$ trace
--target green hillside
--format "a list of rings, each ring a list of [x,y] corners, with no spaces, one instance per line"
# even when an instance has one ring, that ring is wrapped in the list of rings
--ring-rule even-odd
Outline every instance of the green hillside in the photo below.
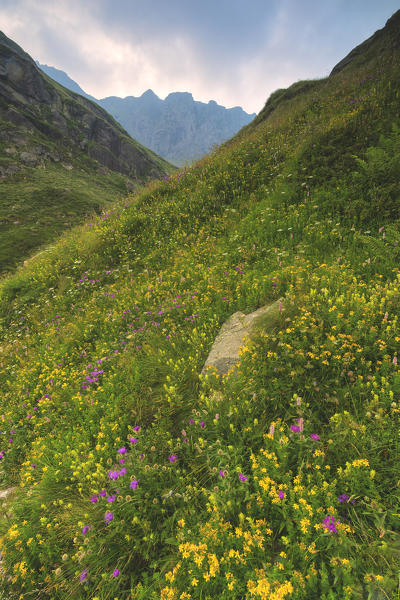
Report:
[[[272,95],[259,117],[219,150],[178,175],[150,185],[131,202],[117,202],[112,211],[65,232],[55,244],[1,283],[0,463],[2,488],[16,486],[4,504],[4,518],[0,520],[0,590],[10,600],[201,600],[393,600],[400,595],[400,386],[399,359],[400,274],[399,183],[400,169],[400,10],[366,49],[324,80],[297,83]],[[238,310],[248,313],[283,296],[283,303],[242,349],[239,367],[223,378],[212,369],[200,375],[213,341],[225,320]]]
[[[0,273],[10,272],[30,256],[41,251],[64,231],[88,217],[108,210],[112,201],[140,188],[151,179],[163,177],[177,169],[131,138],[125,130],[104,110],[89,100],[65,88],[43,73],[22,49],[0,31]]]
[[[70,170],[61,165],[48,164],[45,168],[29,167],[0,183],[0,192],[2,201],[0,205],[0,272],[4,274],[14,271],[16,267],[31,256],[42,251],[64,231],[92,216],[111,209],[114,201],[118,198],[125,199],[128,192],[126,178],[120,174],[111,172],[100,174],[96,168],[79,169],[75,164]]]

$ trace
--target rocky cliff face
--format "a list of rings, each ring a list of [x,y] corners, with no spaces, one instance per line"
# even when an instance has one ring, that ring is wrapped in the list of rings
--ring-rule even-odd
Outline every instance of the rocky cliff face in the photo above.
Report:
[[[35,166],[48,160],[57,161],[68,161],[83,157],[93,163],[121,173],[133,179],[143,180],[163,176],[169,167],[164,161],[134,141],[120,125],[103,109],[91,101],[60,86],[43,73],[29,56],[16,44],[0,31],[0,177],[12,174],[24,164]]]
[[[239,107],[227,109],[213,101],[205,103],[194,100],[192,94],[185,92],[170,93],[165,100],[161,100],[152,90],[146,91],[142,96],[121,98],[113,96],[97,100],[87,94],[63,71],[44,65],[38,65],[45,73],[69,89],[77,91],[87,98],[94,100],[105,109],[138,141],[172,163],[180,166],[200,158],[214,146],[222,143],[234,135],[254,118],[256,114],[248,114]]]
[[[214,145],[222,143],[233,136],[240,129],[254,118],[254,114],[250,115],[246,113],[239,107],[227,109],[213,101],[206,103],[195,101],[190,93],[182,92],[170,93],[163,102],[149,89],[140,98],[128,97],[124,99],[113,97],[103,99],[98,102],[123,125],[131,135],[133,135],[144,144],[174,164],[181,165],[200,158],[211,150]]]

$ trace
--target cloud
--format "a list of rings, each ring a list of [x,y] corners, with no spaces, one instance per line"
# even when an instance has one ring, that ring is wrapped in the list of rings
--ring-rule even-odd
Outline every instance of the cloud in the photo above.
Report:
[[[174,91],[190,91],[195,99],[207,102],[212,99],[228,107],[239,105],[249,112],[260,110],[271,92],[280,87],[286,87],[297,80],[327,75],[335,64],[356,45],[384,24],[387,18],[397,9],[397,0],[387,0],[387,9],[373,0],[334,0],[328,3],[318,3],[313,0],[252,0],[246,3],[241,0],[205,0],[201,2],[173,0],[38,0],[0,0],[0,20],[4,32],[21,46],[35,59],[66,71],[84,90],[96,97],[139,95],[151,87],[161,98]]]
[[[37,60],[63,69],[89,93],[97,97],[108,95],[138,95],[150,87],[162,98],[172,91],[190,91],[196,99],[206,101],[213,99],[228,106],[238,105],[244,94],[237,96],[232,91],[232,82],[237,82],[237,65],[256,52],[257,38],[262,39],[265,28],[260,19],[258,26],[254,26],[253,35],[249,35],[249,30],[254,22],[257,10],[261,10],[262,2],[255,1],[250,10],[241,8],[242,4],[233,0],[221,0],[217,9],[214,2],[207,0],[193,10],[193,5],[175,0],[143,3],[128,1],[89,0],[83,3],[78,0],[59,0],[55,3],[48,0],[12,0],[1,4],[0,16],[5,32]]]

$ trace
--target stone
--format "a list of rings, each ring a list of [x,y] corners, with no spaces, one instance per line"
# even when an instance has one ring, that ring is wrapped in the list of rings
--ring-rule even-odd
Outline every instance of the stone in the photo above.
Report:
[[[268,314],[278,311],[283,308],[283,299],[281,298],[271,304],[266,305],[247,315],[239,311],[233,314],[222,326],[214,342],[208,357],[202,370],[202,375],[204,375],[209,367],[215,367],[220,375],[225,374],[237,365],[239,361],[239,350],[245,343],[246,339],[253,333],[260,320]]]
[[[36,166],[38,162],[38,158],[37,154],[33,151],[29,152],[25,151],[20,153],[20,161],[26,165],[32,166]]]
[[[0,178],[3,178],[14,175],[19,169],[19,167],[15,164],[8,164],[10,165],[4,167],[0,165]]]
[[[4,490],[0,490],[0,500],[4,500],[16,489],[15,485],[14,487],[11,487]]]

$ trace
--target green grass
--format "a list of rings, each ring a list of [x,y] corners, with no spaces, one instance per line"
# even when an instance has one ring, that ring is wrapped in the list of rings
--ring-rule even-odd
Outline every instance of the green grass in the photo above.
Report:
[[[400,301],[398,171],[400,162],[398,56],[352,65],[332,78],[298,86],[296,94],[280,93],[272,110],[213,154],[179,175],[148,186],[130,202],[117,202],[110,211],[64,233],[51,247],[1,282],[1,397],[3,486],[18,484],[8,517],[0,521],[5,574],[1,583],[9,599],[78,600],[221,599],[368,600],[400,597],[400,488],[398,484],[400,375],[398,366]],[[222,323],[237,310],[247,313],[284,296],[282,309],[265,319],[241,352],[239,367],[229,375],[199,374]]]
[[[86,218],[107,209],[116,199],[126,197],[127,193],[125,178],[117,173],[102,176],[97,173],[80,170],[76,165],[70,170],[59,164],[50,164],[37,168],[28,168],[8,178],[0,184],[0,191],[2,198],[0,209],[0,267],[3,272],[14,270],[16,266],[53,241],[64,231],[82,221]]]

